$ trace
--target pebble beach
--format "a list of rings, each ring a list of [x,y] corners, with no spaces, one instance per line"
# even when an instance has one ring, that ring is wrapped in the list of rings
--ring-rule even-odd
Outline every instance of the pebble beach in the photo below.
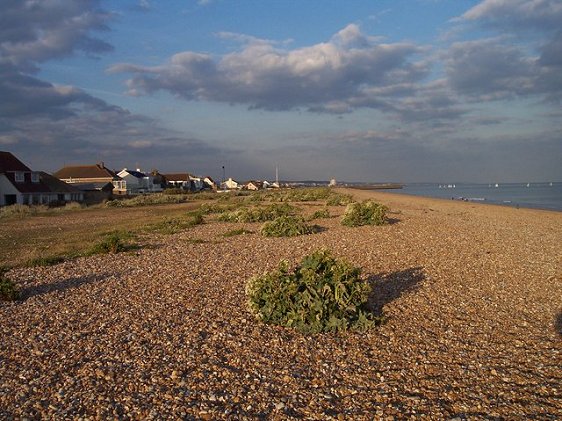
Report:
[[[339,222],[345,207],[330,207],[333,217],[314,221],[323,228],[320,233],[290,238],[264,238],[259,233],[260,224],[212,221],[170,236],[154,235],[147,237],[143,248],[131,252],[78,258],[54,266],[12,269],[8,274],[22,292],[22,301],[0,303],[0,419],[311,419],[316,420],[429,419],[562,419],[562,213],[415,197],[376,191],[340,190],[361,199],[372,198],[390,207],[390,223],[383,226],[344,227]],[[384,323],[366,332],[309,335],[257,322],[246,308],[245,283],[252,276],[274,269],[283,258],[295,265],[303,256],[322,248],[362,268],[362,276],[372,284],[371,310],[385,319]],[[227,238],[222,235],[233,228],[244,228],[252,233]]]

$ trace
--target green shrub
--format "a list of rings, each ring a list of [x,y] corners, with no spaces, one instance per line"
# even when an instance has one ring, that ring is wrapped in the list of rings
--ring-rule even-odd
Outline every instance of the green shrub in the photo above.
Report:
[[[111,200],[106,202],[106,207],[132,207],[149,206],[163,204],[173,204],[184,203],[189,200],[189,194],[174,194],[152,193],[153,194],[139,195],[129,199]]]
[[[375,325],[379,321],[365,308],[371,289],[367,281],[360,279],[360,270],[344,261],[334,259],[328,251],[322,250],[305,257],[293,271],[288,271],[288,262],[282,261],[276,271],[252,278],[246,283],[246,291],[250,311],[260,320],[266,323],[295,328],[305,333],[313,333],[335,331],[344,331],[348,329],[363,330]]]
[[[5,277],[4,275],[7,270],[6,268],[0,267],[0,301],[13,301],[19,299],[19,292],[17,288],[13,282]]]
[[[329,206],[345,206],[353,202],[353,198],[351,195],[338,193],[331,191],[331,195],[327,198],[326,205]]]
[[[302,188],[288,189],[275,191],[261,192],[257,193],[253,198],[254,201],[259,201],[268,200],[274,202],[307,202],[326,201],[326,204],[330,206],[335,206],[346,205],[353,201],[352,196],[335,192],[333,189],[324,187],[320,188],[308,187],[300,187]]]
[[[199,210],[187,212],[185,217],[173,217],[165,218],[159,222],[151,224],[145,227],[145,230],[167,235],[175,234],[185,230],[204,223],[203,213]]]
[[[129,243],[129,239],[133,236],[127,232],[115,232],[107,235],[101,240],[93,246],[90,249],[86,254],[88,255],[99,254],[114,254],[125,251],[129,250],[133,246]]]
[[[217,203],[205,203],[200,206],[199,211],[203,213],[204,214],[219,214],[234,210],[237,206],[234,204],[225,205],[221,205]]]
[[[63,262],[66,260],[65,257],[61,256],[47,256],[45,257],[40,257],[29,260],[26,264],[26,266],[32,267],[41,266],[50,266],[58,264]]]
[[[313,213],[309,218],[311,220],[325,218],[330,218],[331,216],[329,211],[330,210],[326,208],[324,209],[318,210]]]
[[[281,216],[271,221],[265,222],[261,229],[261,235],[268,237],[292,237],[300,235],[310,234],[314,232],[313,228],[307,225],[302,217],[292,216]]]
[[[261,222],[270,221],[281,216],[293,215],[296,210],[293,206],[286,204],[271,204],[265,207],[261,206],[246,207],[235,210],[236,211],[222,213],[218,219],[222,221],[233,222]]]
[[[222,235],[224,236],[222,237],[231,237],[240,235],[251,234],[254,232],[243,228],[239,228],[241,229],[235,229],[228,231]]]
[[[367,200],[361,203],[355,203],[348,204],[341,222],[343,225],[352,227],[366,225],[384,225],[387,221],[386,213],[388,208],[371,200]]]
[[[181,195],[186,194],[186,190],[179,188],[168,188],[164,190],[163,190],[162,194],[167,195]]]

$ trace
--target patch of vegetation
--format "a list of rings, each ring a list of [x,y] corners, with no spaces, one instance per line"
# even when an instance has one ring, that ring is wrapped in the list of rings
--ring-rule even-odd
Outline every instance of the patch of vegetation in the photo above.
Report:
[[[261,234],[266,237],[292,237],[302,235],[310,234],[314,232],[314,228],[307,225],[302,217],[294,216],[281,216],[271,221],[265,222],[261,229]]]
[[[0,219],[7,218],[23,218],[34,215],[37,213],[36,209],[26,205],[15,204],[13,205],[7,206],[0,208]]]
[[[0,301],[13,301],[18,299],[20,295],[18,290],[16,286],[12,281],[5,277],[5,273],[7,272],[7,268],[3,267],[0,267]]]
[[[201,244],[209,242],[207,241],[202,239],[196,238],[189,238],[191,239],[186,239],[185,241],[190,244]]]
[[[63,262],[68,259],[63,256],[45,256],[41,257],[33,258],[26,263],[26,266],[30,267],[43,266],[50,266],[58,264]]]
[[[259,195],[260,199],[256,198],[255,200],[266,200],[280,202],[307,202],[326,201],[327,205],[332,206],[345,205],[353,201],[352,196],[335,192],[333,189],[327,188],[319,188],[303,187],[300,188],[286,190],[272,191]]]
[[[225,232],[227,233],[222,234],[223,237],[231,237],[241,235],[252,234],[253,232],[254,231],[243,229],[245,228],[238,228],[240,229],[235,229]]]
[[[196,211],[188,212],[185,217],[174,217],[166,218],[159,222],[149,225],[145,230],[152,232],[156,232],[161,234],[170,235],[178,233],[185,230],[204,223],[203,213],[198,210]]]
[[[186,194],[186,190],[179,188],[168,188],[164,190],[163,190],[162,194],[167,195],[181,195]]]
[[[353,198],[351,195],[338,193],[332,191],[332,194],[327,198],[326,203],[327,206],[345,206],[349,204],[354,202]]]
[[[292,215],[296,212],[296,208],[288,204],[274,204],[276,203],[265,206],[254,206],[241,208],[231,212],[226,212],[221,214],[218,219],[221,221],[234,222],[261,222],[270,221],[281,216],[287,216]]]
[[[359,204],[358,202],[349,204],[346,209],[343,217],[341,221],[342,225],[353,227],[365,225],[382,225],[387,223],[387,218],[386,213],[389,209],[387,207],[371,200],[367,200]]]
[[[166,204],[175,204],[184,203],[189,201],[189,194],[174,194],[152,193],[153,194],[139,195],[129,199],[120,199],[110,200],[106,202],[106,207],[131,207],[148,206]]]
[[[231,211],[237,208],[238,207],[234,204],[223,205],[216,203],[205,203],[200,206],[199,211],[206,215],[211,214],[219,214]]]
[[[330,218],[331,216],[329,211],[330,210],[326,208],[315,211],[309,218],[309,220],[312,220],[326,218]]]
[[[260,320],[266,323],[297,329],[302,332],[311,333],[352,330],[366,330],[381,321],[365,308],[371,289],[367,281],[360,279],[361,270],[344,261],[333,258],[327,250],[321,250],[303,258],[294,270],[289,271],[287,261],[282,261],[277,270],[250,279],[245,286],[250,311]]]
[[[86,255],[103,254],[114,254],[130,250],[137,247],[131,243],[131,239],[134,236],[128,232],[124,231],[122,232],[113,232],[108,234],[101,240],[90,248],[86,254]]]

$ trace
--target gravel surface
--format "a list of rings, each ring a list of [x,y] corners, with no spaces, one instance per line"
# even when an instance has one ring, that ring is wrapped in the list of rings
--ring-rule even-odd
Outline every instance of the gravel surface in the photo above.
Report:
[[[373,419],[396,418],[459,419],[562,419],[562,213],[425,199],[377,192],[353,191],[358,198],[374,197],[391,207],[393,222],[387,226],[351,228],[340,226],[338,217],[316,221],[326,230],[316,234],[293,238],[262,238],[257,224],[210,222],[171,236],[147,236],[147,247],[133,252],[83,258],[48,267],[14,269],[7,274],[23,291],[24,299],[15,303],[0,302],[0,419],[25,418],[82,419]],[[386,315],[386,323],[366,333],[306,335],[277,327],[258,324],[247,311],[244,286],[248,277],[275,268],[281,258],[296,264],[303,256],[323,246],[363,269],[363,275],[373,283],[372,311]],[[247,228],[254,233],[227,238],[220,235],[234,228]],[[331,208],[331,213],[341,215],[344,208]]]

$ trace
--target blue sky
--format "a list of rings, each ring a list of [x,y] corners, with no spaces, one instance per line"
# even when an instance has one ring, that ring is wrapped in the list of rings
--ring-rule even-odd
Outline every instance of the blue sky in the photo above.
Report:
[[[117,1],[57,0],[31,1],[1,0],[0,42],[0,150],[9,150],[35,169],[54,171],[65,164],[103,162],[112,168],[134,167],[165,172],[186,171],[220,178],[223,164],[228,175],[238,179],[273,178],[278,165],[281,178],[362,181],[506,182],[562,180],[562,4],[559,0],[512,0],[260,1]]]

